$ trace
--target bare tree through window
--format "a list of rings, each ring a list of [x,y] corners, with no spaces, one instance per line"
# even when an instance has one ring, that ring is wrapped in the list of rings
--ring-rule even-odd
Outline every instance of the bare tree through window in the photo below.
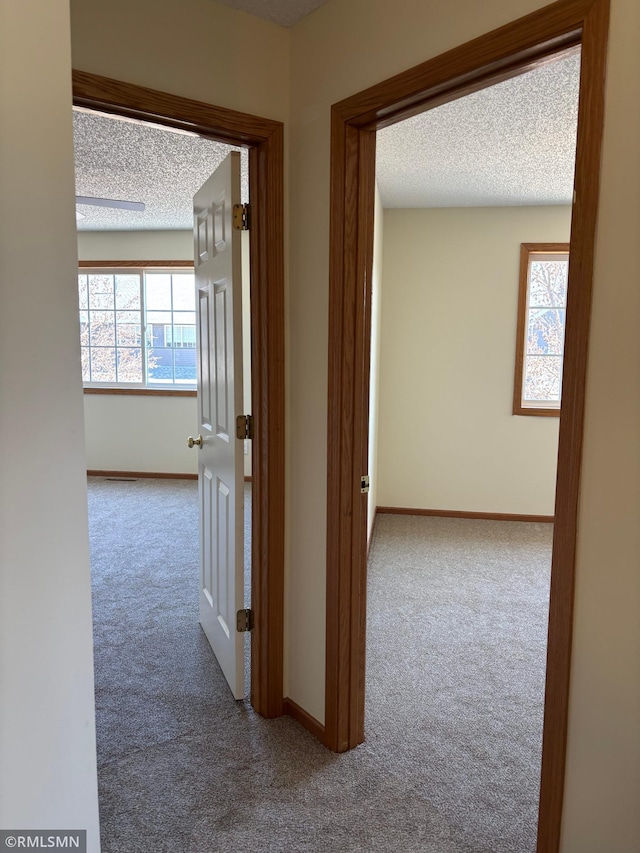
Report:
[[[196,378],[195,347],[195,288],[193,272],[183,269],[158,271],[97,269],[80,272],[78,279],[83,380],[85,384],[119,386],[195,386]],[[193,341],[193,346],[178,348],[191,350],[175,354],[176,339]]]
[[[521,251],[520,289],[518,313],[518,326],[514,399],[514,414],[559,415],[561,401],[564,341],[566,317],[568,267],[569,261],[568,244],[522,244]]]

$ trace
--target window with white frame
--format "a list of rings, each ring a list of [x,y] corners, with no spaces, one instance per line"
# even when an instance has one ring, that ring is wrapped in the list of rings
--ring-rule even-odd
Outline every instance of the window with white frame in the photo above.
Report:
[[[561,403],[569,257],[569,244],[521,244],[520,284],[514,400],[513,413],[518,414],[559,416]]]
[[[83,379],[85,387],[196,389],[196,340],[195,287],[193,271],[189,268],[114,267],[82,268],[78,277]]]
[[[195,331],[195,326],[186,326],[174,324],[175,325],[166,325],[164,330],[165,340],[166,347],[191,348],[195,348],[196,344]]]

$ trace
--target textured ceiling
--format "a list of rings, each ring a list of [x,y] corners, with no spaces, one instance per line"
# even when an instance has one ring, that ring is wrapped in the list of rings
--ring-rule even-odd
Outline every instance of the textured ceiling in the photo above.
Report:
[[[377,179],[384,207],[448,207],[569,204],[572,198],[579,77],[579,55],[573,55],[518,77],[444,105],[379,132],[377,144]],[[79,205],[79,231],[191,229],[192,197],[232,147],[189,134],[75,109],[76,195],[145,202],[144,212]],[[247,151],[242,149],[243,201],[248,199]]]
[[[76,210],[84,216],[77,222],[78,230],[139,230],[190,229],[192,225],[192,201],[194,194],[231,150],[241,150],[243,201],[248,199],[248,162],[247,151],[193,135],[89,112],[73,110],[76,182],[76,195],[145,202],[146,208],[144,212],[78,205]]]
[[[377,180],[384,208],[534,205],[570,204],[572,199],[579,82],[579,54],[574,54],[537,69],[431,110],[380,131],[377,136]]]
[[[280,25],[284,27],[290,27],[324,4],[328,0],[217,0],[225,5],[232,7]]]

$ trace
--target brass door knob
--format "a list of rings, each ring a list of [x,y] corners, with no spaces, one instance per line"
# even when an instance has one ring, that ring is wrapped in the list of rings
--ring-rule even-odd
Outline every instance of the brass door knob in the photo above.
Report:
[[[192,448],[196,445],[202,447],[203,442],[202,435],[198,435],[195,439],[191,436],[188,437],[187,442],[188,448]]]

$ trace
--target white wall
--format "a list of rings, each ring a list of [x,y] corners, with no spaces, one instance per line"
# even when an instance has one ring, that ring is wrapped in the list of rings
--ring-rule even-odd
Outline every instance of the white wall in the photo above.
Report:
[[[71,0],[72,59],[74,68],[276,120],[287,121],[289,109],[289,32],[283,28],[209,0]]]
[[[520,250],[521,242],[569,242],[571,209],[567,207],[511,207],[505,208],[390,209],[385,212],[378,474],[378,505],[431,509],[554,515],[558,418],[512,415]],[[411,437],[406,435],[408,417],[411,423]]]
[[[85,394],[85,429],[87,453],[87,470],[184,474],[197,473],[197,451],[186,446],[187,435],[197,435],[196,397],[99,395]]]
[[[384,212],[377,184],[375,194],[373,259],[372,270],[370,382],[369,401],[369,430],[368,471],[370,478],[370,488],[367,505],[368,517],[368,537],[371,538],[375,519],[375,511],[380,502],[378,497],[379,455],[379,430],[378,426],[380,402],[379,393],[382,302],[384,225]]]
[[[186,436],[197,433],[197,401],[195,397],[94,394],[84,393],[87,470],[98,470],[185,474],[197,474],[197,452],[186,445]],[[78,232],[78,252],[80,260],[193,260],[193,237],[191,231]],[[248,232],[242,232],[243,265],[243,297],[244,395],[246,412],[251,412],[249,248]],[[248,452],[244,458],[245,475],[251,475],[251,456]]]
[[[91,853],[99,850],[90,585],[75,252],[73,150],[70,105],[69,19],[66,0],[7,0],[0,5],[0,411],[0,821],[3,828],[87,829]]]
[[[640,508],[640,337],[637,332],[640,303],[636,246],[640,225],[640,113],[636,108],[640,95],[640,4],[635,0],[612,0],[601,202],[596,243],[595,287],[588,371],[586,425],[579,523],[568,759],[562,853],[635,853],[640,835],[639,719],[640,705],[640,592],[638,515]],[[327,331],[329,215],[330,105],[363,89],[545,5],[545,0],[430,0],[332,0],[291,30],[291,212],[290,378],[291,426],[288,442],[290,470],[290,561],[288,583],[289,695],[314,716],[323,717],[326,526]]]
[[[166,230],[162,231],[77,231],[78,258],[83,261],[160,260],[193,260],[193,236],[190,230]]]

